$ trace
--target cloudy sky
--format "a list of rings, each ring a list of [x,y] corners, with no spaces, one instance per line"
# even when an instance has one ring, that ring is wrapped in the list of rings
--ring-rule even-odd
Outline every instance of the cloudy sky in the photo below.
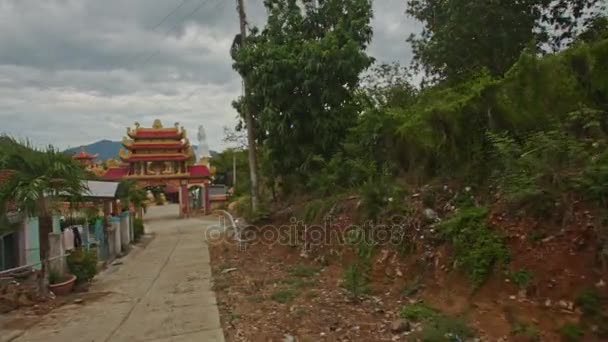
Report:
[[[236,125],[236,113],[231,107],[231,101],[240,94],[240,78],[231,68],[229,47],[239,26],[233,0],[0,0],[0,132],[31,139],[36,144],[52,144],[62,148],[79,146],[103,139],[120,140],[125,133],[125,129],[136,121],[148,127],[156,117],[169,126],[178,121],[188,130],[193,141],[199,123],[205,126],[210,147],[216,150],[222,149],[223,127]],[[412,53],[404,38],[421,28],[413,19],[405,16],[405,0],[375,0],[374,37],[370,53],[380,61],[409,63]],[[250,25],[263,25],[265,12],[261,0],[247,0]]]

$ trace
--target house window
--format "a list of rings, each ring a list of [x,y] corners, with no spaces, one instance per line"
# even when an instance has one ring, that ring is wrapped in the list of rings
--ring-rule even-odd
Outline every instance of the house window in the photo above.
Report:
[[[0,237],[0,270],[4,270],[14,268],[18,266],[18,251],[17,247],[18,243],[17,233],[10,233],[4,235]]]

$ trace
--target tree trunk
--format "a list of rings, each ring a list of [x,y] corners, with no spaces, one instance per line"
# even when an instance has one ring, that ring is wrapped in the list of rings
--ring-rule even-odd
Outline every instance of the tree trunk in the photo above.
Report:
[[[258,211],[259,198],[257,168],[256,141],[255,138],[255,129],[253,117],[251,112],[251,108],[247,105],[247,101],[245,99],[245,109],[244,107],[247,130],[248,150],[248,158],[250,171],[251,193],[251,208],[254,213]],[[241,35],[241,48],[244,48],[246,44],[247,31],[246,14],[244,6],[244,0],[237,0]],[[244,78],[243,83],[245,98],[248,96],[248,87],[246,78]]]
[[[40,254],[41,264],[40,275],[38,284],[39,288],[39,292],[44,298],[48,297],[49,293],[48,287],[49,257],[49,235],[52,230],[52,216],[48,213],[43,213],[39,218],[39,236]]]

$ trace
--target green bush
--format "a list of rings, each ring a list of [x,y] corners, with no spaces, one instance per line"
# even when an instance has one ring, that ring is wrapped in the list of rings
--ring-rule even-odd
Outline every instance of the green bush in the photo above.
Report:
[[[496,264],[507,262],[509,257],[507,249],[501,235],[489,227],[486,222],[487,216],[487,210],[483,208],[475,207],[461,209],[439,226],[441,234],[445,238],[453,245],[455,259],[458,264],[467,274],[475,286],[481,285],[491,273]]]
[[[400,317],[408,319],[417,322],[432,320],[436,318],[440,315],[439,311],[433,308],[422,302],[418,303],[404,306],[400,311]]]
[[[533,273],[526,269],[522,269],[517,271],[509,273],[509,278],[517,285],[521,288],[525,288],[532,281],[533,277]]]
[[[489,135],[496,153],[496,163],[500,168],[499,183],[504,191],[508,202],[516,209],[523,209],[536,216],[549,216],[555,212],[555,204],[559,205],[562,209],[569,208],[568,199],[562,195],[573,189],[577,173],[588,159],[585,143],[560,128],[547,131],[533,133],[524,137],[523,141],[519,142],[508,134],[496,135]]]
[[[344,272],[343,281],[343,287],[348,290],[352,297],[352,298],[356,299],[362,295],[369,292],[369,288],[368,265],[358,262],[356,262],[347,266]]]
[[[447,316],[438,316],[433,320],[425,324],[421,333],[420,334],[420,339],[424,342],[453,341],[464,341],[473,336],[473,331],[462,318]]]
[[[271,299],[277,302],[282,303],[286,303],[290,302],[296,297],[296,293],[295,290],[291,289],[282,289],[276,291],[271,294]]]
[[[560,329],[560,333],[562,337],[562,340],[568,342],[576,342],[581,341],[584,335],[584,331],[583,330],[578,324],[572,323],[568,323],[563,325]]]
[[[70,273],[76,276],[77,282],[81,283],[90,281],[98,272],[97,265],[97,256],[94,251],[86,251],[80,248],[73,251],[67,258],[67,262]]]
[[[595,316],[601,313],[603,304],[601,294],[597,290],[593,288],[583,290],[576,298],[576,303],[581,309],[584,314],[590,316]]]
[[[473,331],[469,328],[464,319],[458,317],[446,315],[422,302],[414,304],[407,305],[402,308],[400,312],[400,317],[413,321],[422,323],[422,331],[415,336],[420,340],[430,342],[443,341],[459,341],[466,340],[473,336]]]
[[[134,238],[135,241],[138,241],[144,233],[144,226],[143,219],[139,218],[135,218],[133,222]]]
[[[520,322],[516,322],[513,328],[512,333],[515,337],[516,336],[522,337],[531,342],[536,341],[541,341],[540,336],[540,332],[537,326],[525,323]]]
[[[289,272],[292,276],[299,277],[311,277],[315,275],[321,270],[320,267],[304,265],[297,265],[295,266],[289,270]]]

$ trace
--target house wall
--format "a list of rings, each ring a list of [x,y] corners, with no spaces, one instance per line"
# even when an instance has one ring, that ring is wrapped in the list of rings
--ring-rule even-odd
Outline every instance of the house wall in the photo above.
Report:
[[[26,264],[36,264],[35,268],[40,268],[40,254],[39,231],[39,221],[37,217],[31,217],[27,218],[25,223],[26,227],[25,231],[26,233],[25,258]]]

